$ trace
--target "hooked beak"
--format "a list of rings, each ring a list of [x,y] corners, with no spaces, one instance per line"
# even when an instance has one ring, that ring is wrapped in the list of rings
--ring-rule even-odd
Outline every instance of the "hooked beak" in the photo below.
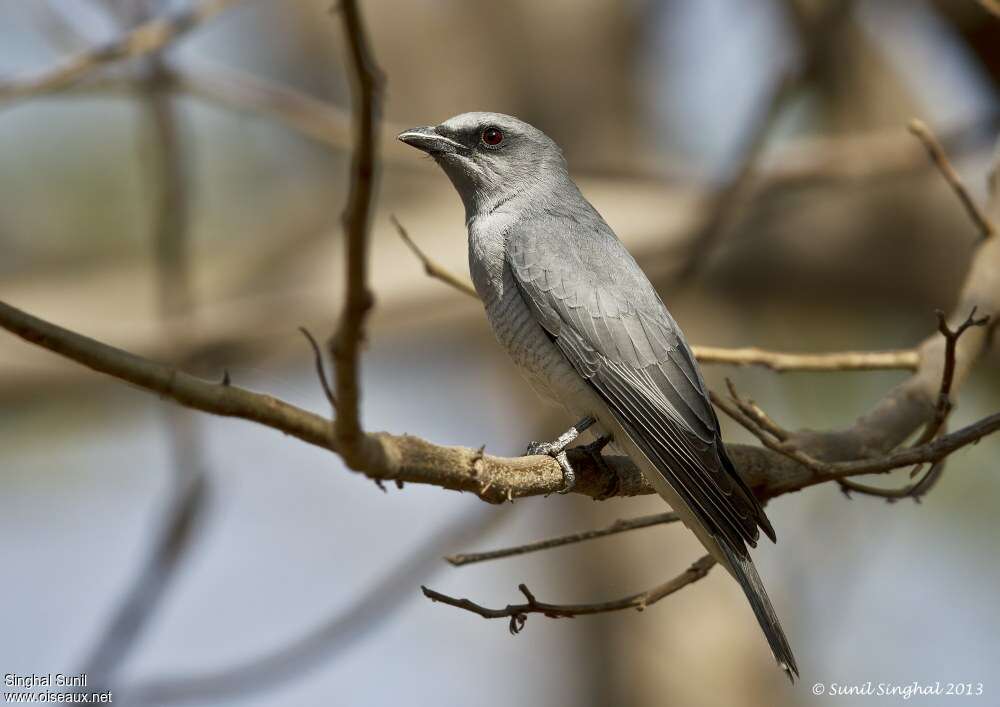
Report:
[[[463,145],[452,139],[440,134],[434,126],[426,126],[413,128],[398,135],[399,140],[407,144],[433,156],[454,153],[465,149]]]

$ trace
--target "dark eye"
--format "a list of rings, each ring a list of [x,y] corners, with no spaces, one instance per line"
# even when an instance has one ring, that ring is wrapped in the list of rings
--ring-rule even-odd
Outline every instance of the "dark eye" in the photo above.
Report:
[[[495,147],[500,145],[504,138],[503,132],[495,127],[488,127],[482,131],[481,139],[484,144],[489,147]]]

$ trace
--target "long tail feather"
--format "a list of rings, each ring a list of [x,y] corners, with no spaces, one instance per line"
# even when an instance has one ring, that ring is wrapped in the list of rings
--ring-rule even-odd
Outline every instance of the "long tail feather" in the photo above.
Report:
[[[766,637],[776,660],[792,682],[800,674],[790,646],[754,565],[748,554],[738,554],[723,543],[719,543],[730,565],[732,573],[743,589],[747,598]]]

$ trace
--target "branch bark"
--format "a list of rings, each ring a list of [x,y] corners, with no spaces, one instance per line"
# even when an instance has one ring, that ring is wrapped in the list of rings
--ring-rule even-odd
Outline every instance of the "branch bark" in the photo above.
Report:
[[[520,584],[518,588],[527,600],[524,604],[508,605],[501,609],[490,609],[464,598],[457,598],[449,596],[423,586],[421,588],[425,596],[435,602],[439,602],[475,613],[487,619],[510,618],[509,628],[512,634],[519,633],[525,625],[528,614],[537,613],[550,618],[566,618],[634,609],[641,611],[660,600],[705,577],[717,561],[707,555],[694,562],[686,571],[667,582],[649,590],[611,601],[581,604],[554,604],[538,601],[525,584]]]
[[[270,396],[240,388],[226,381],[214,383],[134,355],[51,324],[0,301],[0,326],[32,343],[89,367],[163,396],[188,407],[218,415],[254,421],[339,454],[340,448],[330,420]],[[362,471],[369,478],[426,484],[473,493],[488,502],[497,503],[522,497],[552,494],[563,487],[563,474],[556,460],[546,456],[504,458],[485,454],[482,450],[438,445],[414,436],[382,432],[365,434],[365,448],[370,454]],[[761,498],[769,498],[820,483],[860,474],[877,473],[928,461],[934,461],[1000,428],[999,413],[930,443],[884,455],[810,466],[786,457],[783,453],[747,445],[729,445],[728,450],[741,474]],[[574,492],[596,498],[606,498],[611,487],[617,496],[632,496],[654,492],[634,465],[625,457],[606,457],[607,465],[599,465],[580,447],[570,449],[570,459],[579,476]],[[965,335],[959,345],[976,335],[977,328]],[[617,478],[606,478],[610,470]],[[1000,239],[986,242],[991,247]]]
[[[359,372],[360,368],[359,350],[365,339],[364,325],[367,314],[375,302],[367,284],[368,239],[377,177],[377,123],[381,109],[382,75],[373,58],[361,16],[355,0],[342,0],[339,9],[349,46],[356,132],[351,171],[350,189],[343,219],[347,242],[346,265],[346,296],[339,326],[330,342],[330,349],[335,365],[335,385],[337,405],[334,433],[342,458],[349,467],[356,470],[365,468],[379,457],[370,437],[365,435],[361,425]]]

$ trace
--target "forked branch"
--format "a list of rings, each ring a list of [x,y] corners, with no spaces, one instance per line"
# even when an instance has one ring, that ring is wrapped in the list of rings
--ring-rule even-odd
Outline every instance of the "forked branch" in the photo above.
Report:
[[[509,618],[509,631],[514,634],[521,631],[526,623],[528,614],[542,614],[550,618],[570,618],[578,616],[614,612],[629,609],[643,610],[647,607],[706,576],[716,562],[711,556],[706,555],[694,563],[684,572],[667,582],[646,591],[611,601],[579,604],[555,604],[539,601],[522,582],[517,588],[525,596],[526,602],[522,604],[512,604],[500,609],[491,609],[464,598],[453,597],[422,586],[423,593],[429,599],[471,612],[488,619]]]

